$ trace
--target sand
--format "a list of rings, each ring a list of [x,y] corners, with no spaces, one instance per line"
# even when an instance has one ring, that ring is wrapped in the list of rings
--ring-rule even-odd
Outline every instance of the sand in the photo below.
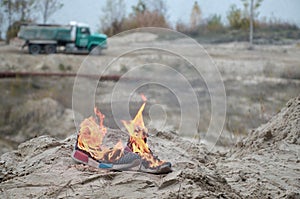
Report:
[[[77,198],[189,198],[299,198],[299,178],[300,174],[299,167],[299,153],[300,145],[299,141],[300,107],[300,95],[299,97],[290,100],[282,110],[267,123],[254,130],[248,137],[238,143],[228,153],[208,152],[205,145],[183,138],[171,132],[150,131],[149,146],[153,148],[154,153],[162,159],[172,162],[173,166],[173,172],[165,175],[156,175],[131,171],[116,172],[106,171],[75,163],[70,156],[76,139],[76,133],[64,140],[58,140],[48,136],[37,137],[20,145],[17,150],[1,155],[1,178],[0,190],[1,198],[64,198],[68,197]],[[118,130],[109,129],[107,139],[113,143],[120,137],[127,138],[126,134]]]

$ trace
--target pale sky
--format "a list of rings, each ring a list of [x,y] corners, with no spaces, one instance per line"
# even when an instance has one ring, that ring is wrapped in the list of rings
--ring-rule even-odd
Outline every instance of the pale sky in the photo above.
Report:
[[[93,31],[96,31],[100,25],[101,8],[105,5],[106,0],[62,0],[64,7],[56,13],[48,22],[62,24],[67,24],[71,21],[76,21],[86,23],[90,25]],[[259,18],[265,17],[279,19],[282,21],[286,21],[300,25],[300,0],[264,0],[259,10],[260,13]],[[228,11],[231,4],[235,4],[239,7],[242,8],[241,0],[197,0],[203,14],[203,18],[207,18],[214,14],[222,15],[222,20],[226,23],[226,14]],[[190,14],[194,1],[195,0],[166,0],[168,11],[167,16],[171,24],[175,24],[178,20],[188,23]],[[139,0],[124,0],[126,4],[126,9],[128,13],[131,11],[131,6],[136,4]]]

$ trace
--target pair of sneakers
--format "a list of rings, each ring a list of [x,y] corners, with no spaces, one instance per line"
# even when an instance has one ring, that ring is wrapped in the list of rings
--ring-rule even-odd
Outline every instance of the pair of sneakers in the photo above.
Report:
[[[94,159],[86,152],[80,149],[79,149],[76,144],[74,150],[72,154],[72,158],[77,162],[81,163],[97,168],[110,170],[125,171],[137,171],[155,174],[164,174],[168,173],[172,171],[170,162],[165,162],[160,165],[156,167],[150,167],[147,161],[142,158],[137,153],[133,153],[131,149],[127,146],[124,148],[124,152],[122,156],[117,160],[113,162],[108,162]]]

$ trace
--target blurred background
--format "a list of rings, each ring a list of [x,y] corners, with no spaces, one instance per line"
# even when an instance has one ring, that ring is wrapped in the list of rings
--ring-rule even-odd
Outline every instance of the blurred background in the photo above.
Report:
[[[31,0],[0,0],[0,71],[1,75],[0,116],[0,140],[1,146],[0,153],[14,149],[18,144],[38,135],[49,134],[59,138],[63,138],[75,132],[72,108],[72,93],[75,75],[88,54],[68,54],[63,51],[53,54],[30,55],[26,48],[22,48],[24,41],[17,37],[22,24],[50,24],[67,25],[72,20],[90,25],[92,31],[114,37],[108,39],[108,48],[102,51],[101,55],[89,57],[89,61],[101,69],[103,63],[125,52],[127,48],[153,44],[171,45],[183,53],[189,52],[189,57],[196,59],[200,62],[211,58],[221,73],[226,92],[227,115],[223,135],[218,144],[224,147],[230,146],[255,128],[266,122],[283,107],[289,99],[298,95],[300,90],[300,16],[299,12],[300,2],[296,0],[233,0],[222,2],[215,0],[208,1],[158,0],[147,1],[139,0],[128,1],[122,0],[108,0],[104,1],[90,0],[85,1]],[[201,118],[197,129],[200,139],[207,130],[211,117],[210,96],[203,79],[195,77],[193,71],[187,70],[190,64],[173,55],[141,51],[132,56],[123,57],[111,67],[107,74],[121,76],[137,65],[149,61],[166,64],[187,75],[196,92],[200,106]],[[165,105],[168,129],[175,131],[180,117],[179,104],[169,91],[156,85],[149,85],[137,91],[146,93],[149,105],[145,113],[145,119],[149,121],[149,108],[159,102]],[[163,27],[183,33],[199,42],[210,57],[195,53],[192,44],[181,39],[148,33],[113,35],[139,27]],[[96,104],[106,116],[106,125],[111,128],[118,128],[113,120],[109,97],[117,82],[109,80],[98,84]],[[133,115],[140,106],[140,99],[135,97],[130,105],[130,110]],[[209,65],[203,65],[204,71],[210,72]],[[16,74],[7,78],[9,72]],[[32,74],[41,72],[43,76]],[[145,73],[145,78],[151,78]],[[19,75],[24,72],[28,75]],[[157,127],[154,123],[153,128]]]

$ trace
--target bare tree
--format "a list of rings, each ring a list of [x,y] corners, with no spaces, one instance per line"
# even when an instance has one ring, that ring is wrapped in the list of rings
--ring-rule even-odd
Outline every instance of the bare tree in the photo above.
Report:
[[[253,9],[253,5],[254,1],[253,3],[254,0],[250,0],[250,26],[249,41],[250,45],[249,48],[252,49],[253,49],[253,21],[254,20],[253,17],[254,19],[253,15],[254,15],[253,11],[254,13]]]
[[[2,9],[4,8],[4,12],[6,13],[8,20],[8,24],[10,25],[15,21],[22,21],[31,20],[31,16],[33,12],[35,4],[38,1],[36,0],[2,0],[0,4]]]
[[[33,10],[35,9],[35,5],[37,1],[38,0],[15,0],[15,5],[14,5],[17,12],[15,13],[18,15],[17,17],[19,21],[27,21],[32,20],[32,18]]]
[[[18,30],[19,32],[20,25],[24,22],[32,21],[32,15],[35,8],[35,4],[38,0],[0,0],[1,11],[0,16],[0,23],[1,30],[7,27],[6,36],[6,43],[9,44],[9,40],[14,37],[16,37]]]
[[[8,25],[11,25],[12,23],[12,19],[13,15],[12,17],[14,11],[13,9],[14,1],[12,0],[1,0],[1,6],[4,10],[5,14],[6,13],[8,21]]]
[[[198,26],[199,24],[200,26],[201,16],[201,11],[197,1],[195,1],[193,6],[190,18],[190,25],[192,30],[195,30]]]
[[[126,12],[125,5],[123,0],[106,0],[106,5],[102,9],[102,14],[100,18],[101,24],[101,31],[110,36],[118,33],[122,31],[128,30],[141,27],[169,27],[168,23],[165,16],[167,12],[167,6],[163,0],[148,0],[150,1],[143,0],[139,0],[136,5],[132,5],[132,12],[126,17]]]
[[[163,15],[166,19],[167,11],[167,6],[165,1],[161,0],[149,0],[145,3],[147,3],[147,8],[149,8],[149,10],[153,12],[157,12],[158,14]]]
[[[107,0],[105,5],[102,9],[102,15],[100,18],[101,26],[101,30],[105,33],[109,35],[112,35],[120,31],[122,23],[125,17],[126,11],[126,6],[123,0]]]
[[[0,9],[0,40],[2,40],[2,34],[3,30],[4,26],[3,28],[4,20],[4,14],[1,6]]]
[[[129,29],[143,27],[163,27],[168,28],[169,26],[166,15],[167,11],[167,7],[165,2],[162,0],[149,0],[147,1],[143,0],[139,0],[136,6],[132,6],[132,12],[127,19],[125,25],[125,29]]]
[[[132,11],[131,16],[134,15],[143,14],[146,10],[147,12],[148,8],[145,1],[143,0],[139,0],[137,4],[132,6],[132,9],[133,13]]]
[[[14,16],[16,15],[14,15],[16,12],[16,1],[14,0],[2,0],[1,2],[1,6],[4,10],[5,13],[8,20],[8,27],[12,27],[11,26],[14,20]],[[9,44],[9,38],[6,33],[6,44]],[[8,33],[8,30],[7,31]]]
[[[60,0],[39,0],[38,4],[37,6],[40,11],[42,15],[44,25],[45,24],[46,24],[51,16],[56,12],[63,7],[63,4],[58,1]]]
[[[249,16],[249,49],[253,49],[253,39],[254,27],[254,23],[255,19],[259,14],[257,10],[260,7],[263,0],[243,0],[242,1],[244,4],[246,14],[249,13],[250,13]],[[250,8],[248,10],[249,5],[250,4]],[[250,3],[248,2],[250,1]]]

